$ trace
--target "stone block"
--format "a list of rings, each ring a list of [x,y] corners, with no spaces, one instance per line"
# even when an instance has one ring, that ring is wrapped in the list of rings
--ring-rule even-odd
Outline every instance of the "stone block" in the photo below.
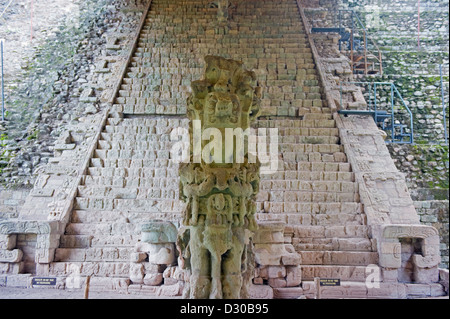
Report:
[[[286,287],[288,288],[273,288],[273,295],[274,293],[273,299],[298,299],[305,294],[301,287],[294,287],[296,288],[290,287]]]
[[[438,266],[437,266],[430,268],[425,268],[417,267],[415,264],[414,268],[414,272],[413,276],[414,278],[414,282],[419,283],[435,283],[439,282],[439,273]]]
[[[296,253],[290,253],[286,254],[281,257],[281,261],[283,265],[300,265],[302,261],[301,256],[300,254]]]
[[[255,261],[260,265],[281,265],[281,258],[286,252],[283,244],[254,244]]]
[[[144,278],[143,277],[143,282],[145,285],[152,286],[158,286],[162,284],[163,282],[163,274],[161,273],[153,273],[149,274],[146,274]]]
[[[135,284],[140,284],[144,283],[144,266],[141,264],[132,263],[130,266],[130,280]]]
[[[149,251],[147,251],[149,259],[149,262],[155,264],[162,264],[169,265],[173,264],[176,260],[175,251],[175,245],[171,243],[167,243],[165,244],[150,244],[149,247]]]
[[[269,286],[265,285],[250,285],[248,288],[248,292],[251,299],[273,299],[274,295],[273,293],[273,289]]]
[[[320,294],[321,298],[327,299],[350,298],[366,298],[368,294],[368,290],[365,283],[352,282],[341,282],[341,286],[331,287],[324,287],[326,286],[320,288],[321,290]]]
[[[253,240],[254,243],[261,244],[275,243],[280,244],[284,242],[284,236],[282,231],[275,231],[263,229],[259,229],[255,234]]]
[[[9,235],[6,235],[0,234],[0,250],[12,250],[16,247],[16,243],[17,235],[13,234]]]
[[[162,285],[159,290],[158,292],[158,296],[171,297],[181,296],[183,291],[184,285],[184,283],[180,282],[177,283],[172,285]]]
[[[302,280],[301,271],[301,267],[299,266],[286,266],[286,279],[287,287],[295,287],[301,284]]]
[[[382,283],[384,282],[380,283],[379,287],[368,288],[367,291],[367,296],[370,298],[399,299],[403,296],[406,296],[404,290],[404,286],[403,284],[393,283]]]
[[[287,286],[287,284],[286,279],[282,278],[269,278],[268,283],[270,287],[275,288],[282,288]]]
[[[16,288],[29,288],[31,285],[32,274],[18,274],[16,275],[8,275],[6,285],[7,287]]]
[[[147,258],[147,253],[139,252],[134,252],[130,254],[130,262],[133,263],[139,263],[143,261]]]
[[[286,276],[286,268],[283,266],[268,266],[267,269],[267,275],[269,279],[274,278],[281,278]]]
[[[384,282],[388,283],[389,282],[396,283],[398,280],[398,269],[396,268],[381,268],[383,281]]]
[[[293,237],[300,238],[324,238],[325,236],[325,227],[321,226],[300,226],[295,228],[295,236]]]
[[[21,261],[23,256],[23,254],[22,250],[18,249],[11,250],[1,249],[0,250],[0,262],[3,263],[17,263]]]

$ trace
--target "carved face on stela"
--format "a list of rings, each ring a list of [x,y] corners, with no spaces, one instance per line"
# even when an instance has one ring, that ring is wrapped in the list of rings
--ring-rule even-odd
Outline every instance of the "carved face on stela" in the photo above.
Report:
[[[205,79],[192,82],[192,94],[188,100],[188,115],[191,120],[202,120],[202,130],[211,127],[217,128],[222,130],[226,128],[241,128],[244,130],[249,127],[251,121],[257,118],[260,112],[260,89],[254,87],[256,76],[254,72],[245,70],[242,63],[237,61],[227,59],[215,56],[205,56],[206,65],[205,74]]]

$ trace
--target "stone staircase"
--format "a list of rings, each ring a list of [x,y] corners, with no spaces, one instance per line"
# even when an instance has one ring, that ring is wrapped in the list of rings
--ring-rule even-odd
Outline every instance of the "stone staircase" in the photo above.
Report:
[[[243,61],[247,68],[254,68],[257,73],[258,83],[263,89],[262,107],[265,115],[295,116],[299,114],[300,108],[322,107],[323,103],[311,51],[298,13],[298,9],[295,1],[284,1],[275,5],[272,1],[234,1],[236,6],[229,22],[229,30],[216,25],[216,10],[208,7],[209,1],[177,1],[155,0],[140,36],[139,43],[116,101],[115,109],[126,114],[186,114],[185,102],[190,89],[191,80],[200,79],[204,64],[203,58],[207,55],[218,55]]]
[[[368,236],[364,212],[358,197],[358,186],[339,140],[339,131],[323,97],[311,51],[294,0],[277,3],[270,1],[237,1],[227,30],[215,25],[216,11],[207,7],[208,1],[178,1],[154,0],[139,39],[138,47],[133,57],[89,168],[80,185],[71,218],[55,256],[55,262],[50,265],[50,273],[56,275],[65,271],[73,262],[81,266],[81,274],[123,278],[128,278],[130,255],[140,238],[141,225],[150,219],[168,220],[179,226],[179,219],[183,204],[179,199],[179,186],[178,167],[170,158],[170,133],[174,127],[188,127],[185,107],[191,81],[201,78],[204,55],[215,54],[242,60],[248,68],[255,68],[263,94],[262,104],[264,117],[258,121],[257,128],[279,128],[279,146],[284,166],[276,173],[262,178],[258,204],[261,212],[256,216],[260,220],[280,220],[286,222],[285,242],[292,245],[302,257],[302,278],[307,281],[317,277],[363,282],[365,266],[377,263],[376,247]]]
[[[263,213],[257,214],[260,220],[280,220],[286,223],[285,242],[292,245],[302,257],[302,280],[312,280],[316,277],[327,278],[340,278],[344,281],[365,281],[365,266],[379,262],[375,243],[369,238],[363,206],[359,203],[358,185],[354,180],[354,175],[342,147],[339,143],[339,133],[327,108],[320,108],[321,113],[308,113],[297,119],[279,118],[259,120],[258,127],[279,127],[280,151],[285,168],[272,175],[263,175],[257,200]]]
[[[69,279],[92,277],[90,288],[179,297],[182,284],[172,264],[151,264],[148,254],[140,250],[142,226],[150,220],[170,221],[178,228],[184,204],[179,199],[179,166],[172,160],[170,134],[174,128],[187,128],[186,104],[191,82],[202,78],[205,55],[217,55],[242,60],[246,67],[255,69],[258,85],[262,90],[262,115],[255,124],[256,128],[277,128],[279,144],[278,170],[273,174],[261,176],[260,192],[256,198],[258,223],[272,236],[259,236],[257,256],[260,262],[256,268],[252,295],[264,298],[314,298],[319,289],[313,281],[316,277],[342,280],[341,287],[328,287],[321,293],[324,298],[348,297],[365,298],[423,296],[440,296],[446,283],[448,292],[448,272],[437,270],[437,231],[432,227],[420,225],[407,190],[392,161],[372,119],[342,118],[332,112],[334,102],[320,85],[319,78],[325,74],[316,66],[295,0],[272,1],[238,0],[233,2],[227,27],[216,23],[216,10],[209,7],[210,0],[153,0],[138,41],[114,101],[103,113],[86,118],[62,138],[49,168],[43,168],[31,194],[27,199],[17,221],[2,223],[1,243],[8,253],[26,253],[24,258],[10,258],[0,264],[0,272],[10,274],[48,276],[58,277],[60,287],[69,287]],[[381,289],[369,289],[365,283],[368,270],[383,270]],[[398,271],[410,271],[411,257],[416,260],[418,283],[403,282]],[[144,278],[157,273],[165,285],[157,286]],[[132,279],[136,269],[145,273],[143,282]],[[287,253],[278,259],[275,248]],[[421,252],[413,253],[421,241]],[[23,261],[31,263],[21,270]],[[392,200],[392,206],[383,206]]]
[[[63,271],[71,264],[75,263],[81,267],[81,274],[105,277],[116,277],[129,278],[129,268],[130,256],[135,246],[140,240],[142,224],[151,219],[168,220],[179,226],[179,218],[183,204],[178,198],[179,179],[178,174],[178,165],[169,160],[169,138],[172,127],[187,126],[187,119],[153,117],[125,119],[117,118],[115,114],[108,119],[87,172],[78,188],[71,219],[61,239],[61,245],[56,251],[55,262],[51,264],[50,272],[57,276],[59,271]]]

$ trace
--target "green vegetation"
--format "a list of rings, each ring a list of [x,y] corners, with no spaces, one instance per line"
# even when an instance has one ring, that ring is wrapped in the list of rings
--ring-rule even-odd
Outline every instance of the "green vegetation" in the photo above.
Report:
[[[2,173],[4,168],[8,165],[10,158],[10,154],[6,149],[6,145],[5,141],[9,138],[8,137],[5,133],[2,133],[0,136],[0,174]]]

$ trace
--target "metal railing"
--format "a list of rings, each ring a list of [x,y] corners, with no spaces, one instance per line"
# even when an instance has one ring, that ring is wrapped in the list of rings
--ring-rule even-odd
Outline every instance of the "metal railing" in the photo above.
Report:
[[[413,114],[401,95],[394,83],[388,82],[343,82],[340,87],[341,101],[343,100],[343,85],[355,85],[360,87],[367,104],[367,110],[361,112],[359,111],[345,110],[340,114],[369,114],[373,116],[376,123],[382,130],[386,132],[388,136],[386,139],[386,143],[405,144],[414,144],[414,131]]]
[[[382,56],[381,51],[375,41],[368,36],[368,33],[357,13],[350,9],[341,9],[338,14],[339,24],[339,29],[343,29],[347,27],[351,30],[348,39],[341,39],[340,44],[340,49],[342,50],[341,42],[349,42],[348,51],[350,51],[350,58],[352,71],[356,74],[363,72],[364,75],[376,73],[383,75]],[[363,44],[361,44],[359,39],[356,39],[360,36],[359,31],[362,31]],[[373,47],[375,52],[368,50],[368,42],[370,42]],[[350,13],[350,25],[346,25],[345,21]]]

